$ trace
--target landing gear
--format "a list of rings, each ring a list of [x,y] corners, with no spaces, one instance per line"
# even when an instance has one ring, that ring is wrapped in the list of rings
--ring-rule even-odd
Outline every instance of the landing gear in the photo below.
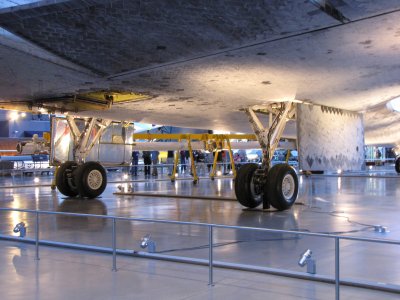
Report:
[[[262,167],[255,164],[248,164],[244,165],[238,170],[235,182],[235,192],[237,199],[241,205],[250,208],[254,208],[263,203],[263,208],[268,208],[272,206],[278,210],[285,210],[290,208],[294,203],[298,194],[298,180],[297,175],[293,168],[286,164],[279,164],[270,168],[271,162],[274,152],[278,145],[284,129],[287,120],[293,118],[295,113],[295,106],[290,102],[286,103],[272,104],[263,108],[263,113],[268,112],[270,121],[269,128],[264,128],[260,121],[256,115],[254,110],[250,108],[245,110],[262,149],[264,153]],[[276,117],[272,120],[273,114]]]
[[[297,197],[298,191],[298,180],[297,175],[293,168],[286,164],[277,164],[271,168],[268,174],[265,189],[266,198],[268,199],[271,205],[275,208],[279,210],[285,210],[290,208],[294,203]]]
[[[264,202],[264,207],[269,207],[269,204],[280,211],[288,209],[293,205],[297,197],[298,191],[298,179],[295,170],[287,164],[279,164],[272,167],[269,171],[265,181],[263,180],[262,175],[256,174],[262,171],[256,164],[245,164],[238,170],[235,182],[235,192],[238,202],[242,205],[249,208],[255,208]]]
[[[398,174],[400,174],[400,157],[399,155],[396,159],[395,164],[395,169]]]
[[[61,165],[57,171],[56,180],[56,185],[59,191],[66,196],[73,197],[80,195],[82,197],[93,198],[97,197],[105,190],[107,183],[106,170],[98,163],[93,161],[78,165],[74,162],[69,161]]]
[[[70,197],[74,197],[78,195],[78,191],[74,182],[72,174],[77,165],[77,163],[70,161],[68,161],[64,163],[58,168],[56,175],[56,185],[59,191],[64,195]]]
[[[107,183],[106,171],[100,164],[96,162],[91,161],[83,164],[77,167],[74,172],[73,175],[79,194],[83,197],[94,198],[102,194],[106,187]]]
[[[89,198],[94,198],[102,194],[106,187],[107,183],[106,171],[98,162],[90,161],[84,162],[90,151],[99,140],[100,137],[111,121],[93,118],[89,118],[85,119],[84,126],[78,126],[73,116],[67,116],[66,118],[71,131],[74,143],[73,148],[73,153],[74,161],[69,161],[62,164],[58,169],[56,175],[56,185],[59,191],[66,196],[73,197],[78,196]],[[55,144],[60,144],[64,135],[61,135]]]
[[[255,183],[253,179],[255,173],[258,168],[257,164],[250,163],[244,165],[237,171],[237,175],[235,181],[235,192],[238,202],[242,205],[249,208],[254,208],[258,206],[263,202],[264,192],[263,187]]]

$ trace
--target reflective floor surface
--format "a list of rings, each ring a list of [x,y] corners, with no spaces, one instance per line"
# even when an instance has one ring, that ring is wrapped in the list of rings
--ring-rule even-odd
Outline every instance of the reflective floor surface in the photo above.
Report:
[[[400,240],[399,211],[400,179],[391,167],[383,170],[338,176],[300,176],[299,198],[292,209],[282,212],[244,209],[234,200],[233,179],[227,178],[213,180],[203,179],[195,186],[189,178],[171,183],[164,175],[146,180],[140,176],[130,183],[117,182],[126,179],[121,172],[110,174],[108,187],[101,198],[91,200],[69,199],[50,189],[51,176],[40,176],[40,182],[34,182],[34,177],[0,177],[0,207],[33,209],[184,221],[246,226],[327,233],[383,239]],[[118,272],[111,272],[111,255],[56,248],[41,247],[41,261],[34,261],[34,246],[12,242],[1,241],[0,254],[2,269],[0,273],[0,289],[8,295],[3,299],[27,299],[26,295],[36,295],[36,299],[64,299],[83,294],[80,298],[119,299],[204,299],[241,298],[260,299],[270,296],[274,299],[334,299],[334,285],[248,272],[216,269],[214,277],[216,285],[208,288],[208,272],[207,267],[118,256]],[[330,239],[303,237],[296,234],[276,234],[227,229],[214,229],[214,260],[219,261],[305,272],[297,263],[300,255],[307,249],[312,249],[318,275],[334,276],[334,242]],[[147,251],[140,248],[141,238],[149,233],[155,244],[157,253],[194,258],[208,258],[208,243],[207,228],[192,226],[119,221],[117,225],[117,248],[122,249]],[[341,240],[340,244],[341,278],[400,285],[400,246]],[[40,216],[40,238],[48,240],[107,247],[111,246],[111,221],[86,217],[57,216]],[[28,225],[27,237],[35,237],[34,216],[17,212],[1,212],[0,234],[16,235],[12,230],[16,224],[22,221]],[[342,299],[398,299],[400,295],[342,286],[341,291]],[[121,196],[113,194],[121,184],[125,186],[132,184],[135,192],[154,193],[150,196]],[[177,198],[172,195],[205,196],[216,200]],[[387,233],[375,232],[374,225],[387,227]],[[171,194],[167,199],[156,194]]]

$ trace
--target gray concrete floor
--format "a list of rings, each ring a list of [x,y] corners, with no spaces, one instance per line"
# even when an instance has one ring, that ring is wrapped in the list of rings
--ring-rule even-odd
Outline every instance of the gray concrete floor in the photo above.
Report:
[[[400,209],[399,196],[400,192],[399,179],[392,168],[383,168],[340,177],[332,176],[300,177],[300,190],[297,204],[290,210],[282,212],[243,209],[236,201],[175,198],[113,195],[124,176],[121,172],[110,173],[110,184],[101,198],[90,200],[66,199],[47,185],[52,181],[50,176],[40,176],[40,183],[34,183],[34,177],[0,177],[0,207],[34,209],[199,222],[331,233],[346,235],[400,240],[400,226],[398,219]],[[2,267],[0,276],[2,299],[62,299],[72,297],[110,299],[220,299],[228,297],[232,299],[334,299],[334,285],[241,271],[215,269],[215,287],[207,287],[208,273],[207,267],[118,256],[118,272],[111,272],[111,255],[56,248],[41,247],[41,261],[34,261],[34,246],[12,242],[0,241],[0,258]],[[214,234],[215,250],[214,259],[218,261],[284,269],[292,271],[305,272],[297,263],[300,254],[307,248],[312,249],[319,275],[334,276],[334,242],[329,239],[301,237],[297,235],[247,232],[242,230],[216,229]],[[153,224],[123,221],[117,224],[117,248],[122,249],[139,250],[140,238],[149,232],[156,243],[156,252],[183,257],[208,258],[207,229],[194,226]],[[400,246],[382,245],[358,242],[341,241],[341,278],[400,285]],[[107,247],[111,247],[111,222],[105,220],[59,216],[42,216],[40,234],[42,239]],[[212,180],[202,179],[197,186],[189,180],[180,180],[172,183],[160,174],[158,181],[154,178],[144,181],[142,177],[131,183],[138,192],[154,191],[164,194],[234,198],[233,183],[229,178]],[[34,218],[28,214],[16,212],[1,212],[0,233],[14,235],[12,228],[21,220],[28,224],[28,237],[34,237]],[[400,295],[342,286],[341,291],[342,299],[399,299]],[[383,234],[375,232],[372,225],[386,225],[390,232]],[[34,186],[18,189],[17,184]]]

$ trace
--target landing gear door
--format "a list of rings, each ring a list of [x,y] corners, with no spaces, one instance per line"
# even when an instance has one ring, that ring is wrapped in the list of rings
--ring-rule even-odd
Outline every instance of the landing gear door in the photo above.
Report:
[[[131,160],[132,146],[132,136],[134,132],[134,128],[133,124],[117,122],[109,124],[100,137],[99,140],[94,143],[93,147],[88,147],[85,160],[88,161],[97,161],[103,164],[110,165],[120,165],[129,164]],[[70,161],[74,161],[73,151],[74,147],[74,137],[67,119],[62,117],[51,117],[51,124],[50,160],[52,165],[59,165],[63,162]],[[76,135],[82,133],[86,127],[84,119],[75,118],[74,123],[77,131]],[[90,135],[88,145],[92,141],[95,136],[98,129],[96,128],[87,133]],[[80,142],[77,139],[76,143]]]
[[[72,153],[73,141],[71,132],[68,124],[66,118],[55,117],[51,117],[51,129],[50,152],[50,165],[59,165],[63,162],[73,160]]]
[[[328,172],[337,172],[338,170],[349,171],[358,171],[364,169],[364,133],[363,118],[361,114],[349,111],[323,106],[315,105],[297,104],[297,119],[299,162],[299,168],[303,170]]]

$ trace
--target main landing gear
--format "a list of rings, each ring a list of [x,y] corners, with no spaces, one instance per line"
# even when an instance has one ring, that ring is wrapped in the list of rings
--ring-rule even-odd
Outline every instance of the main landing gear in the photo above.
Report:
[[[400,174],[400,156],[397,156],[395,162],[395,169],[398,174]]]
[[[90,161],[79,165],[71,160],[61,165],[57,171],[56,178],[56,185],[59,191],[63,194],[70,197],[81,196],[81,197],[94,198],[102,194],[106,187],[107,183],[106,170],[97,162]]]
[[[287,120],[294,117],[295,108],[291,102],[288,103],[272,104],[265,109],[270,112],[270,125],[268,129],[264,128],[252,108],[246,111],[254,131],[264,153],[263,162],[260,167],[256,164],[247,164],[242,166],[237,172],[235,183],[235,192],[238,202],[242,205],[249,208],[254,208],[262,204],[264,209],[270,208],[272,206],[280,211],[288,209],[295,203],[298,193],[298,178],[294,169],[287,164],[280,164],[270,167],[271,163],[271,159],[278,144]],[[272,122],[273,113],[276,116]]]
[[[95,198],[102,194],[107,185],[107,180],[106,171],[100,163],[92,161],[83,162],[99,138],[111,121],[92,118],[85,119],[85,125],[82,131],[78,127],[73,117],[67,116],[67,121],[73,137],[74,145],[73,151],[74,161],[68,161],[62,164],[56,172],[55,180],[55,184],[59,191],[66,196],[71,197],[79,196],[89,198]],[[57,144],[62,141],[56,141]]]

